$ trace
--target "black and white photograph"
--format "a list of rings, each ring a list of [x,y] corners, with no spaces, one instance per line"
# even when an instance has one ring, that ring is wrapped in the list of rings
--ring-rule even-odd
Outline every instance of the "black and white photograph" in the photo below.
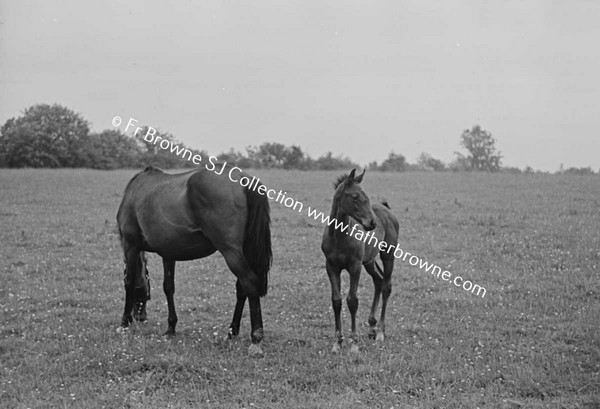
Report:
[[[59,408],[183,408],[600,409],[600,2],[593,0],[550,1],[402,0],[296,1],[0,0],[0,407],[10,409]]]

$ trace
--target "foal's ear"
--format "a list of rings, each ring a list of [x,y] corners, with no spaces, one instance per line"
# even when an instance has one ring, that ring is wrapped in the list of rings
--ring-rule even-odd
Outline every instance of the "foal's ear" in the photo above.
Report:
[[[362,182],[366,169],[364,169],[361,175],[360,175],[354,179],[355,182],[359,184]]]
[[[351,182],[354,182],[356,169],[353,169],[348,176],[347,180]]]

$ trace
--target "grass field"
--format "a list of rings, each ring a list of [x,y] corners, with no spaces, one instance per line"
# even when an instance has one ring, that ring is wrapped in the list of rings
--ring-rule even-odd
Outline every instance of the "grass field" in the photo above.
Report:
[[[198,407],[247,408],[600,408],[600,176],[587,176],[420,173],[385,174],[368,172],[362,185],[373,201],[386,198],[400,221],[400,247],[486,288],[484,299],[400,261],[396,263],[387,321],[387,339],[383,346],[368,339],[366,321],[372,294],[372,280],[363,272],[359,291],[360,355],[351,354],[346,346],[339,355],[330,354],[334,331],[329,285],[320,248],[322,224],[271,201],[274,260],[268,296],[262,300],[265,325],[264,358],[248,357],[249,321],[246,309],[239,341],[224,341],[235,303],[234,279],[220,255],[177,265],[175,302],[179,313],[178,335],[172,339],[163,338],[167,315],[160,259],[151,254],[152,298],[148,305],[149,322],[121,336],[116,331],[122,312],[124,294],[122,254],[116,232],[115,215],[124,187],[134,171],[50,170],[0,170],[0,408],[72,407],[91,408],[194,408]],[[336,172],[258,171],[254,171],[269,188],[282,189],[305,205],[329,212]],[[344,302],[344,325],[347,330],[349,319]]]

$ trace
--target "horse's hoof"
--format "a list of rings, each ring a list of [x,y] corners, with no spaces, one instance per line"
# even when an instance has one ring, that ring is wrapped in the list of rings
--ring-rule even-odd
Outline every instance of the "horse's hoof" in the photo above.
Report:
[[[234,340],[238,339],[238,333],[235,333],[232,328],[229,328],[227,335],[227,339],[230,340]]]
[[[234,335],[230,332],[229,331],[225,337],[223,337],[221,333],[220,335],[218,332],[214,332],[213,335],[214,343],[215,345],[224,344],[231,344],[239,339],[240,338]]]
[[[133,314],[133,318],[137,321],[139,322],[143,322],[147,321],[147,315],[145,314],[139,314],[134,312]]]
[[[350,352],[354,354],[358,354],[360,351],[359,347],[356,343],[352,343],[352,345],[350,351]]]
[[[120,334],[125,334],[130,331],[129,327],[127,327],[119,326],[116,330],[117,333]]]
[[[171,329],[169,329],[162,335],[168,338],[171,338],[175,336],[176,334],[175,330]]]
[[[376,342],[380,342],[383,343],[385,338],[383,332],[379,332],[377,335],[376,340]]]
[[[264,356],[264,353],[259,345],[254,343],[249,346],[248,352],[251,357],[260,357]]]
[[[335,342],[333,345],[331,353],[338,354],[340,352],[341,348],[341,344],[339,342]]]

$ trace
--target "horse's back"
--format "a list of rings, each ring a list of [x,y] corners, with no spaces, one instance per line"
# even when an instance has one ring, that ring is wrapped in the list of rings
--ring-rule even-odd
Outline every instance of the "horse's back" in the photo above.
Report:
[[[171,208],[184,209],[192,212],[188,216],[195,214],[196,207],[205,208],[217,208],[225,206],[231,202],[243,205],[245,196],[243,187],[232,182],[223,184],[223,179],[228,176],[216,174],[203,168],[177,174],[167,174],[155,168],[150,167],[135,175],[127,186],[124,195],[118,214],[124,213],[127,208],[139,212],[149,207],[155,210],[167,210]]]
[[[185,195],[187,179],[191,176],[191,172],[174,175],[167,174],[158,169],[148,166],[145,170],[135,175],[129,182],[125,190],[117,215],[117,220],[120,226],[133,222],[139,222],[139,215],[145,206],[152,205],[157,197],[165,197],[170,200],[180,198]]]
[[[379,243],[384,242],[388,244],[385,248],[396,245],[398,240],[398,236],[399,222],[395,216],[388,207],[382,204],[376,203],[371,206],[377,218],[377,225],[372,234],[378,241],[373,245],[366,244],[363,259],[363,263],[370,263],[380,254]]]
[[[383,226],[385,230],[385,241],[390,245],[395,245],[397,241],[398,237],[399,227],[399,222],[398,220],[389,207],[384,204],[375,203],[372,206],[373,211]]]

